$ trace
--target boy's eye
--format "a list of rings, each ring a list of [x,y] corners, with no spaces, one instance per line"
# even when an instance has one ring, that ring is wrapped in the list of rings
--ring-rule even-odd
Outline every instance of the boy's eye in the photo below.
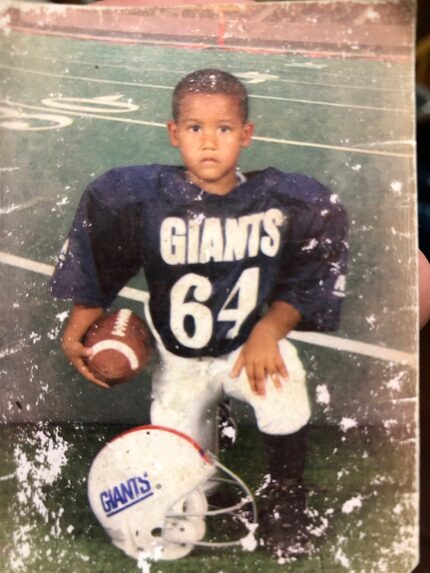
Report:
[[[231,131],[233,129],[229,126],[220,126],[220,130],[222,133],[226,133]]]
[[[188,129],[191,131],[196,133],[199,132],[200,128],[200,126],[196,124],[194,124],[189,126],[188,125]]]

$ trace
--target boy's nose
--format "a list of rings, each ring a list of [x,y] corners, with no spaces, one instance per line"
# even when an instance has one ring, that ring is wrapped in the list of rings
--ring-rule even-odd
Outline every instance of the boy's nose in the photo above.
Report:
[[[216,134],[211,132],[204,132],[202,136],[202,148],[205,149],[215,149],[217,146],[217,141]]]

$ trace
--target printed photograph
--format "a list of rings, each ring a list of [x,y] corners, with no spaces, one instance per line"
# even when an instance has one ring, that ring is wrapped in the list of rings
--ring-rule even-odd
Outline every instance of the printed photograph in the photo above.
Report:
[[[294,572],[411,573],[418,562],[418,389],[417,222],[415,169],[414,60],[415,0],[226,1],[222,3],[116,0],[72,4],[14,0],[0,7],[0,192],[3,337],[1,349],[0,445],[0,569],[5,572],[193,573]]]

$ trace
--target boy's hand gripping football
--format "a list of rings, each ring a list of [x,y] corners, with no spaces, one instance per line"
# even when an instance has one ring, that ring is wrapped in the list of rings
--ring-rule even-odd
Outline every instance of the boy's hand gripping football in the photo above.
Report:
[[[90,371],[85,362],[85,359],[91,356],[92,350],[84,347],[82,340],[87,330],[99,316],[103,313],[103,309],[99,308],[86,307],[82,305],[74,305],[64,332],[62,342],[62,347],[65,354],[77,371],[89,381],[104,388],[109,388],[109,385],[99,379]]]

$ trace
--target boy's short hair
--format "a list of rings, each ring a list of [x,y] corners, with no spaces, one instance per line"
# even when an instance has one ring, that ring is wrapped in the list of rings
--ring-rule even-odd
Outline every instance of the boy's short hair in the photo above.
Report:
[[[174,121],[179,120],[181,100],[188,94],[220,94],[237,97],[239,104],[239,108],[243,122],[247,122],[249,115],[249,107],[248,94],[247,90],[243,84],[238,78],[231,74],[222,70],[209,68],[195,71],[184,77],[175,87],[172,98],[172,114]]]

